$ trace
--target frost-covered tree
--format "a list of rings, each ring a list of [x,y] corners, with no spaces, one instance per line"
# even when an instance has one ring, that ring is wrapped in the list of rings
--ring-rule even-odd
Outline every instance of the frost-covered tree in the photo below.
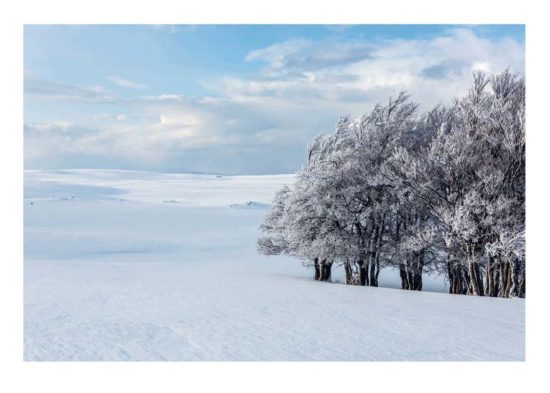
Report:
[[[258,250],[265,255],[277,255],[286,253],[290,253],[290,245],[288,241],[285,237],[286,234],[284,221],[286,217],[287,202],[291,193],[289,186],[285,186],[275,194],[272,206],[270,211],[266,216],[260,230],[265,234],[258,239]]]
[[[475,75],[474,85],[467,97],[457,100],[450,108],[434,113],[439,129],[424,153],[416,156],[402,149],[396,153],[395,167],[403,179],[403,185],[413,195],[426,203],[431,217],[437,225],[443,245],[441,253],[446,259],[446,273],[449,280],[451,293],[466,293],[476,295],[503,296],[523,296],[524,286],[524,264],[521,256],[511,262],[498,253],[503,233],[510,233],[507,237],[517,239],[513,244],[520,245],[524,231],[525,171],[524,112],[525,108],[523,80],[507,72],[490,78],[482,74]]]
[[[276,194],[272,209],[266,217],[258,244],[260,252],[269,255],[282,253],[300,258],[306,265],[315,267],[315,279],[329,281],[333,264],[344,266],[347,284],[378,286],[378,274],[385,265],[399,269],[403,289],[422,290],[422,273],[435,271],[447,275],[451,293],[508,297],[525,295],[525,126],[525,86],[522,78],[505,71],[492,77],[477,73],[470,93],[447,107],[438,106],[424,115],[417,115],[417,107],[404,92],[358,119],[341,118],[333,134],[317,136],[308,148],[308,158],[291,189],[286,187]]]
[[[390,179],[394,187],[394,198],[390,225],[391,241],[388,245],[388,253],[391,257],[390,265],[399,269],[403,289],[412,290],[422,290],[422,274],[427,271],[433,272],[438,270],[438,263],[441,259],[440,238],[437,226],[430,211],[432,204],[416,191],[418,173],[423,170],[422,165],[428,147],[447,116],[445,108],[439,106],[421,117],[403,133],[388,162],[385,171],[386,176]]]

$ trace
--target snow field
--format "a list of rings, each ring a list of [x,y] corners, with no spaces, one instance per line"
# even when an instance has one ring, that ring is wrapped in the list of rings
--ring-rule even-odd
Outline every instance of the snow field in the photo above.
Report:
[[[408,292],[387,288],[367,288],[315,282],[310,271],[295,260],[283,257],[268,258],[257,254],[255,246],[259,226],[274,193],[281,185],[293,182],[291,175],[218,177],[214,175],[185,175],[122,171],[77,170],[73,171],[26,171],[25,176],[25,360],[509,360],[524,360],[524,300],[484,298],[425,292]],[[391,271],[382,271],[381,286],[399,287],[398,275]],[[425,289],[445,292],[442,278],[425,278]],[[341,271],[335,271],[335,281],[342,281]]]

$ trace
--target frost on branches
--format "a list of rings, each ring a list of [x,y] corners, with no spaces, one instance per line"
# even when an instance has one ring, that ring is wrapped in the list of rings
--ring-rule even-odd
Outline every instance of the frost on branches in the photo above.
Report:
[[[500,297],[525,297],[525,80],[506,71],[494,77],[476,73],[470,93],[447,107],[439,105],[423,115],[405,92],[383,105],[377,105],[370,114],[354,120],[341,118],[333,135],[318,135],[308,147],[306,163],[297,174],[295,184],[278,192],[261,228],[262,234],[258,240],[258,250],[265,255],[287,254],[315,268],[315,280],[330,281],[332,266],[343,265],[347,284],[377,286],[380,269],[388,267],[399,269],[403,290],[422,290],[422,273],[444,274],[448,280],[450,293]]]

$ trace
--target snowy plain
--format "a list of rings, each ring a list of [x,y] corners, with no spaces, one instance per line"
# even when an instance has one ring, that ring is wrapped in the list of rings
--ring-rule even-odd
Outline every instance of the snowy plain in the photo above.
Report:
[[[25,171],[24,228],[24,359],[29,360],[304,360],[368,360],[391,361],[414,360],[523,360],[525,341],[525,303],[523,299],[498,299],[445,294],[446,286],[442,277],[424,277],[425,292],[399,291],[398,273],[388,270],[381,272],[380,288],[342,286],[342,271],[334,271],[334,283],[314,282],[311,271],[300,265],[299,261],[284,257],[264,257],[255,252],[258,230],[275,191],[283,185],[292,183],[293,175],[249,176],[229,176],[177,174],[106,170],[68,170],[64,171]]]

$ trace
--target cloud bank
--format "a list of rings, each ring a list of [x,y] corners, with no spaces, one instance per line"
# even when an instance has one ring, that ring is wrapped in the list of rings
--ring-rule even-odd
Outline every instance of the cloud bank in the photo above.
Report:
[[[405,89],[425,108],[466,93],[475,71],[499,72],[509,67],[513,71],[524,74],[524,46],[511,38],[490,39],[481,37],[466,29],[455,29],[436,37],[422,39],[364,40],[313,40],[297,38],[250,51],[241,61],[259,65],[259,70],[245,75],[223,75],[200,82],[207,94],[200,96],[186,96],[168,91],[158,94],[148,94],[147,85],[118,76],[106,76],[107,80],[118,87],[138,94],[123,98],[101,86],[76,86],[29,78],[25,80],[25,112],[48,111],[47,121],[34,121],[26,116],[25,129],[25,167],[30,168],[109,167],[166,171],[183,171],[225,173],[281,173],[297,170],[305,157],[305,146],[314,135],[332,130],[340,115],[358,116]],[[72,112],[63,111],[63,104],[81,106]]]

